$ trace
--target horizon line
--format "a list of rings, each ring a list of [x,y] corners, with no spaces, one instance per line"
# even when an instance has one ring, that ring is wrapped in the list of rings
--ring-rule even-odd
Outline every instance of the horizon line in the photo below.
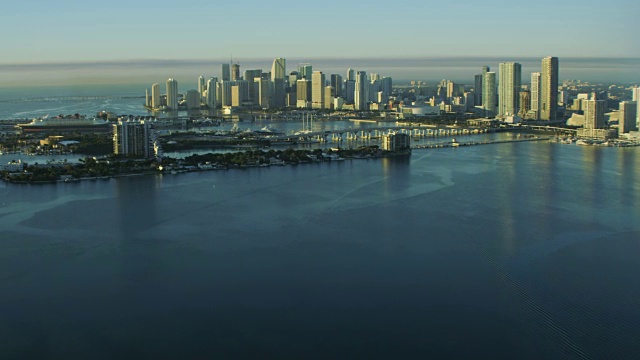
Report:
[[[222,57],[218,58],[189,58],[179,59],[145,58],[117,59],[103,60],[62,61],[40,62],[0,62],[0,67],[27,67],[50,66],[79,65],[98,65],[121,64],[133,64],[155,62],[159,64],[200,63],[202,62],[231,63],[225,58]],[[484,60],[514,59],[531,60],[542,59],[547,56],[514,56],[510,57],[504,56],[481,56],[454,55],[450,56],[405,56],[401,57],[383,56],[368,57],[364,56],[350,57],[335,57],[331,56],[313,57],[289,57],[284,59],[299,60],[337,60],[341,61],[358,60],[396,60],[400,61],[405,60],[428,60],[451,59]],[[560,59],[579,60],[640,60],[640,57],[622,57],[616,56],[612,57],[598,56],[554,56]],[[246,57],[243,61],[268,61],[276,58],[266,57]],[[240,59],[236,59],[235,62],[241,64]]]

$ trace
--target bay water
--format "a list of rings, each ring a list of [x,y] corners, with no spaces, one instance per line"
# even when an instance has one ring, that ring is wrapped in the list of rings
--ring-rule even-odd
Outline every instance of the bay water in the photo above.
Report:
[[[640,350],[640,205],[639,148],[600,148],[537,142],[523,142],[459,148],[415,150],[411,156],[278,167],[123,178],[43,185],[0,184],[0,355],[1,359],[82,357],[87,358],[395,358],[635,358]]]

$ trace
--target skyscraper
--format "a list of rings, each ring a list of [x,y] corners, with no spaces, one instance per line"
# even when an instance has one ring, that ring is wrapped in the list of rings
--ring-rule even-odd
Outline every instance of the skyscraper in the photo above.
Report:
[[[392,94],[392,86],[393,88],[392,82],[392,78],[390,77],[383,77],[381,80],[381,90],[383,94],[384,101],[387,101],[388,99]]]
[[[346,74],[346,81],[355,81],[355,70],[350,68],[348,68]]]
[[[337,97],[342,97],[342,86],[343,88],[342,80],[342,76],[341,76],[337,74],[331,74],[330,78],[331,80],[331,86],[333,90],[332,96]]]
[[[203,76],[199,76],[198,81],[198,91],[201,97],[202,97],[206,88],[206,82],[204,77]]]
[[[310,80],[312,79],[312,73],[313,73],[312,69],[312,65],[308,64],[301,64],[298,68],[298,72],[300,77],[303,78]]]
[[[263,108],[271,108],[271,82],[268,78],[258,77],[259,78],[254,78],[254,82],[257,88],[257,92],[258,104]]]
[[[637,101],[624,101],[619,103],[619,134],[628,133],[636,127],[637,109]]]
[[[275,58],[272,65],[271,72],[271,81],[274,81],[276,79],[280,79],[285,80],[286,78],[286,59],[282,58]]]
[[[146,158],[151,158],[154,154],[152,149],[150,123],[143,121],[123,121],[121,120],[112,125],[113,141],[113,153],[117,155],[129,155],[138,156]]]
[[[198,90],[194,89],[192,89],[187,91],[186,95],[186,99],[187,109],[199,109],[201,104],[201,94]]]
[[[354,110],[365,110],[367,103],[367,96],[366,92],[368,88],[367,83],[367,76],[365,71],[358,71],[356,74],[355,81],[354,104]]]
[[[497,95],[496,88],[496,72],[485,72],[483,78],[483,107],[485,111],[485,116],[490,117],[495,116],[497,111],[496,100]]]
[[[167,107],[174,111],[178,110],[178,85],[177,81],[171,78],[166,81],[167,103]]]
[[[499,82],[498,99],[499,103],[498,110],[498,116],[503,117],[513,115],[517,115],[519,109],[518,105],[519,97],[519,93],[521,86],[521,64],[513,62],[499,63]]]
[[[483,81],[482,80],[483,76],[482,74],[478,74],[474,76],[474,82],[475,104],[477,105],[481,105],[482,103],[482,90],[483,84],[482,86]]]
[[[244,73],[243,78],[248,84],[248,93],[245,97],[249,100],[254,104],[259,104],[257,92],[258,93],[257,87],[254,82],[256,78],[260,78],[262,73],[262,69],[254,69],[252,70],[245,70]]]
[[[640,104],[640,87],[637,87],[637,86],[632,89],[632,100],[636,102],[636,104]],[[636,111],[637,114],[636,119],[636,128],[640,129],[640,111]]]
[[[311,101],[311,81],[307,79],[302,78],[302,79],[297,80],[296,90],[297,108],[308,108]]]
[[[531,98],[531,92],[528,90],[520,90],[519,95],[519,109],[518,114],[521,118],[525,118],[525,117],[530,110]]]
[[[236,63],[231,65],[231,81],[236,81],[240,80],[240,65]]]
[[[312,108],[316,108],[320,109],[324,108],[325,102],[325,90],[324,92],[325,84],[325,76],[322,72],[318,71],[314,71],[312,75]]]
[[[542,120],[556,120],[557,108],[558,84],[559,71],[558,57],[546,57],[542,59],[541,69],[540,106],[540,114],[539,118]]]
[[[475,88],[474,88],[476,95],[476,105],[479,106],[483,106],[483,87],[484,89],[483,81],[486,73],[490,71],[490,67],[488,66],[484,66],[483,65],[481,74],[475,75],[474,81],[475,83]]]
[[[226,64],[222,64],[222,69],[221,80],[223,81],[227,81],[231,80],[230,71],[230,64],[224,63]]]
[[[162,106],[161,101],[161,97],[160,93],[159,84],[157,83],[153,83],[151,89],[151,107],[155,109],[159,108]]]
[[[600,129],[604,127],[605,123],[605,110],[606,102],[603,100],[597,100],[593,99],[584,101],[584,129]]]
[[[285,107],[286,85],[286,60],[283,58],[275,58],[272,65],[271,72],[271,79],[273,90],[271,95],[272,99],[271,103],[271,107],[280,108]]]
[[[211,109],[215,109],[217,104],[216,103],[216,97],[217,99],[216,92],[216,87],[217,79],[215,78],[210,78],[207,82],[207,88],[206,105]]]
[[[540,94],[541,84],[540,82],[541,78],[541,72],[532,72],[531,75],[531,104],[530,109],[534,114],[533,119],[538,120],[540,119],[540,100],[541,92]]]

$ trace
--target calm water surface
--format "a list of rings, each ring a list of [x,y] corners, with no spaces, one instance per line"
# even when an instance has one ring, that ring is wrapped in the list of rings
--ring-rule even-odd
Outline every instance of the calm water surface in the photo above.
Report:
[[[466,148],[415,151],[411,157],[104,180],[39,186],[0,185],[0,359],[85,357],[95,359],[156,357],[161,358],[393,358],[635,358],[640,350],[640,235],[638,195],[640,188],[640,149],[593,148],[545,143],[516,143]]]

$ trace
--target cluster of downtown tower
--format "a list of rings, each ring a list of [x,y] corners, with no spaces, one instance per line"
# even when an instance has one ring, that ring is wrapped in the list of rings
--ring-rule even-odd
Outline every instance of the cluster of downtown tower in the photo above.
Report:
[[[157,82],[151,86],[151,91],[147,90],[146,105],[149,109],[173,111],[205,108],[213,109],[220,108],[234,108],[258,106],[263,109],[274,109],[290,107],[295,108],[330,109],[338,110],[344,107],[355,110],[369,110],[372,104],[383,104],[388,100],[392,90],[392,79],[375,74],[368,76],[366,72],[348,69],[344,81],[341,75],[335,74],[328,76],[321,71],[314,71],[311,64],[301,64],[298,69],[287,74],[285,58],[275,58],[270,72],[264,72],[260,69],[245,70],[241,76],[239,63],[222,63],[221,80],[214,76],[207,79],[201,75],[197,80],[197,89],[188,90],[182,98],[178,92],[178,82],[171,78],[167,80],[165,97],[160,92],[160,86]]]
[[[551,121],[557,119],[559,65],[557,57],[544,57],[541,63],[541,71],[531,73],[531,84],[528,90],[522,88],[522,75],[521,64],[514,62],[499,63],[498,80],[495,72],[491,72],[488,66],[483,67],[482,73],[475,76],[476,104],[481,104],[487,116],[497,116],[502,118],[510,116],[517,116],[534,120],[546,120]]]

